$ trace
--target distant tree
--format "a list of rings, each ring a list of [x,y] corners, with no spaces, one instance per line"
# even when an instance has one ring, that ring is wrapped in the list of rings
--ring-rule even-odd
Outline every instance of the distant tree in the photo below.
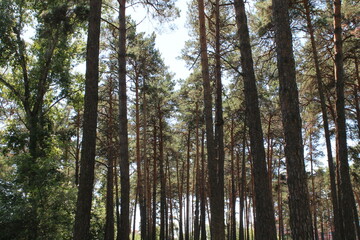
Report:
[[[319,60],[320,62],[319,56],[316,45],[315,38],[314,27],[311,18],[310,8],[310,4],[308,0],[305,0],[304,2],[306,22],[310,39],[314,64],[316,73],[316,80],[319,98],[320,98],[320,103],[323,122],[323,126],[325,134],[327,153],[328,163],[330,175],[332,206],[333,204],[334,219],[335,235],[336,239],[340,239],[340,234],[341,232],[339,211],[337,190],[336,183],[335,169],[333,160],[330,135],[328,115],[326,107],[326,103],[324,91],[324,87]]]

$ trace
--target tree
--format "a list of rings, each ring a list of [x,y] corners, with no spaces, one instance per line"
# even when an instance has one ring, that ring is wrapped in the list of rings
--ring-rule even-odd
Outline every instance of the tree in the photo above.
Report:
[[[340,235],[341,231],[338,201],[338,197],[336,185],[335,174],[335,169],[333,161],[331,146],[331,141],[330,136],[328,115],[327,113],[324,92],[324,88],[321,74],[320,69],[319,58],[316,46],[314,34],[314,30],[310,14],[310,5],[308,0],[305,0],[304,3],[306,18],[307,27],[310,35],[310,40],[312,49],[313,59],[315,67],[316,75],[316,79],[318,91],[318,94],[320,98],[320,103],[323,122],[323,126],[325,134],[327,153],[328,163],[330,175],[330,180],[332,204],[333,208],[334,216],[335,238],[340,240]]]
[[[306,175],[305,172],[304,157],[301,130],[301,121],[299,109],[299,100],[296,79],[295,65],[292,46],[292,38],[289,15],[288,11],[289,1],[285,0],[273,0],[273,16],[275,28],[275,38],[277,57],[277,62],[280,88],[279,93],[281,105],[282,119],[285,141],[285,152],[288,177],[287,181],[289,190],[290,223],[293,239],[312,239],[313,234]]]
[[[86,65],[85,99],[84,106],[83,140],[82,146],[80,172],[79,186],[75,220],[74,231],[74,240],[89,239],[90,217],[94,176],[95,155],[96,139],[97,113],[98,97],[99,63],[99,44],[100,30],[101,8],[101,0],[90,0],[89,22],[87,46]]]
[[[354,208],[355,202],[352,187],[349,171],[348,156],[346,133],[345,113],[344,94],[344,89],[345,77],[343,63],[342,37],[341,35],[342,31],[341,22],[341,1],[335,0],[334,3],[334,37],[335,65],[334,72],[335,70],[336,92],[336,133],[337,153],[340,165],[340,176],[339,197],[341,205],[344,232],[344,239],[356,239],[357,234],[356,231],[358,224],[355,220],[355,215]]]
[[[65,197],[72,201],[71,193],[67,192],[67,177],[60,161],[68,162],[69,144],[63,144],[71,139],[71,131],[61,129],[59,122],[69,125],[69,121],[64,120],[66,112],[61,106],[63,101],[68,100],[73,81],[77,77],[70,73],[72,68],[70,64],[76,54],[76,41],[73,33],[82,24],[84,15],[80,13],[83,6],[65,3],[61,1],[44,1],[40,3],[20,1],[1,1],[1,15],[7,16],[1,19],[0,62],[1,73],[0,77],[2,102],[7,102],[5,107],[11,110],[6,127],[8,131],[3,136],[3,157],[11,159],[13,171],[15,175],[10,186],[4,185],[3,191],[9,191],[9,197],[13,194],[15,198],[20,194],[20,200],[14,206],[20,210],[8,215],[2,229],[20,224],[23,231],[15,230],[9,238],[19,238],[24,235],[31,239],[53,238],[57,235],[68,238],[67,226],[63,222],[71,219],[65,212],[69,209],[63,201]],[[29,27],[35,33],[31,40],[27,39],[24,33]],[[57,149],[62,143],[64,148],[56,153]],[[37,22],[36,26],[31,27],[31,21]],[[2,203],[8,203],[6,197]],[[23,221],[16,220],[19,216]]]
[[[221,172],[219,170],[223,168],[218,164],[220,163],[216,157],[213,126],[212,107],[212,95],[210,85],[210,80],[208,59],[207,50],[205,21],[204,4],[204,0],[198,0],[200,44],[201,64],[203,82],[204,106],[204,110],[206,130],[206,139],[208,168],[208,172],[210,184],[210,200],[211,220],[210,224],[211,234],[211,239],[218,240],[224,239],[225,235],[224,230],[223,203],[224,199],[219,197],[217,191],[225,186],[220,185],[222,176],[220,176]]]
[[[216,205],[216,209],[214,209],[212,216],[215,225],[214,231],[225,231],[224,220],[224,211],[221,209],[224,209],[224,160],[225,156],[224,149],[224,125],[223,112],[222,97],[223,93],[221,65],[221,51],[220,34],[221,19],[220,12],[220,1],[216,0],[215,3],[215,71],[215,133],[214,138],[216,150],[215,154],[216,164],[216,185],[211,191],[215,191],[216,188],[216,194],[212,196]],[[218,239],[223,237],[221,232],[219,232],[219,236],[214,239]]]
[[[266,167],[265,153],[263,136],[260,115],[256,82],[253,64],[249,33],[244,3],[242,0],[238,0],[234,2],[236,13],[236,18],[238,29],[238,33],[240,41],[241,62],[244,81],[244,91],[246,107],[246,112],[248,115],[248,123],[250,135],[251,152],[254,164],[254,181],[256,205],[255,239],[276,239],[276,233],[274,213],[271,188],[267,179],[268,173]]]
[[[120,173],[121,193],[121,197],[120,228],[118,231],[117,238],[118,240],[122,239],[127,240],[129,239],[130,222],[129,221],[130,189],[129,168],[128,131],[127,126],[128,122],[127,117],[127,104],[126,81],[126,18],[125,14],[126,6],[126,0],[119,0],[119,32],[118,55],[118,70],[119,92],[119,157]]]

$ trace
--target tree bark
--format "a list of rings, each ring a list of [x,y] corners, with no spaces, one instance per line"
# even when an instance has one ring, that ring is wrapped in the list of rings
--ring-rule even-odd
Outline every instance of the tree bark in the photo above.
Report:
[[[195,202],[195,209],[194,228],[194,239],[200,239],[200,216],[199,218],[200,212],[200,186],[201,182],[200,177],[200,156],[199,135],[199,113],[198,115],[199,105],[197,100],[196,103],[196,110],[195,108],[196,116],[195,143],[196,147],[195,166],[195,176],[196,176],[194,180],[195,194],[196,199]]]
[[[95,156],[96,139],[97,119],[98,91],[99,69],[99,44],[100,30],[101,8],[101,0],[90,0],[89,24],[88,31],[86,65],[85,96],[84,109],[83,138],[82,150],[81,155],[79,187],[77,200],[74,230],[74,240],[89,240],[90,218],[94,178]]]
[[[236,0],[234,3],[236,11],[236,19],[240,41],[241,62],[244,81],[244,86],[245,102],[247,110],[248,118],[247,124],[249,128],[250,136],[251,151],[254,167],[254,187],[256,207],[255,212],[256,216],[255,227],[255,239],[276,239],[276,232],[274,210],[272,199],[272,194],[268,179],[268,174],[266,164],[266,160],[265,151],[263,141],[264,143],[260,114],[257,89],[252,57],[251,47],[244,2],[243,0]]]
[[[346,131],[345,108],[344,92],[345,78],[343,63],[342,37],[341,16],[341,0],[334,0],[334,37],[335,65],[336,97],[336,138],[337,148],[340,166],[340,185],[339,187],[340,201],[342,212],[343,226],[344,230],[342,238],[345,240],[356,239],[356,228],[358,224],[355,221],[355,213],[353,208],[348,206],[353,206],[355,202],[352,187],[349,169]]]
[[[224,204],[224,160],[225,156],[224,149],[224,125],[222,103],[222,87],[221,64],[220,34],[220,0],[215,0],[215,19],[216,17],[215,26],[215,92],[215,138],[214,138],[216,150],[215,154],[216,180],[216,186],[212,187],[214,191],[216,188],[216,193],[212,196],[217,207],[213,211],[212,215],[217,216],[212,218],[214,222],[214,228],[216,223],[215,231],[220,231],[219,233],[215,233],[215,239],[225,239],[224,212],[225,207]]]
[[[304,158],[301,129],[301,121],[299,109],[299,101],[296,80],[295,64],[292,46],[292,36],[290,26],[290,22],[288,10],[289,0],[273,0],[273,16],[275,27],[275,37],[280,88],[279,92],[281,105],[283,129],[285,137],[285,152],[288,176],[289,199],[290,219],[290,223],[293,240],[302,239],[312,239],[313,233],[306,174],[305,171]]]
[[[244,123],[243,135],[242,144],[242,158],[241,173],[241,177],[239,171],[239,179],[241,179],[241,182],[239,190],[240,194],[240,213],[239,234],[239,240],[244,240],[245,238],[244,223],[244,202],[246,206],[246,150],[246,146],[245,148],[246,142],[246,123],[246,118],[245,116]],[[239,156],[238,154],[237,157],[237,162],[240,163]]]
[[[120,228],[118,231],[117,240],[129,240],[130,228],[130,222],[129,217],[130,209],[130,188],[129,165],[128,138],[128,132],[127,105],[126,80],[126,18],[125,14],[126,6],[126,0],[119,0],[119,41],[118,58],[119,96],[119,153],[120,174],[121,196]]]
[[[113,135],[113,126],[114,128],[113,119],[113,85],[112,80],[110,77],[109,88],[109,113],[108,118],[107,141],[108,144],[107,149],[107,156],[108,160],[107,173],[107,177],[106,200],[106,214],[105,231],[105,235],[104,240],[114,240],[114,153],[116,152],[114,148]]]
[[[141,237],[142,239],[146,239],[146,208],[145,204],[146,202],[144,197],[143,180],[142,167],[141,160],[140,147],[141,149],[140,142],[140,125],[139,94],[139,77],[136,73],[135,80],[135,113],[136,135],[136,153],[137,175],[137,185],[140,209],[140,225]]]
[[[218,191],[223,191],[224,186],[220,184],[223,176],[219,176],[221,171],[218,160],[216,158],[213,124],[212,107],[212,93],[210,85],[210,80],[208,59],[206,37],[204,2],[203,0],[198,0],[199,22],[200,40],[201,62],[204,98],[204,110],[206,130],[206,142],[208,162],[208,173],[210,185],[210,203],[211,219],[210,223],[211,239],[216,240],[224,240],[225,236],[224,215],[224,199],[219,196]]]
[[[144,215],[145,215],[145,219],[143,219],[147,222],[143,224],[146,225],[144,235],[143,240],[148,239],[150,239],[151,233],[151,192],[150,175],[149,170],[150,172],[149,161],[147,155],[147,102],[146,91],[147,89],[145,79],[143,81],[143,100],[142,104],[143,108],[143,120],[142,118],[143,124],[143,140],[142,144],[143,144],[142,150],[143,150],[144,172],[144,176],[145,182],[144,180],[145,195],[144,199],[146,207]]]
[[[169,239],[172,240],[173,240],[175,235],[174,230],[174,224],[173,207],[173,197],[171,175],[170,170],[169,157],[167,157],[167,162],[166,160],[167,168],[167,174],[169,190],[170,195],[169,198],[169,206],[170,218],[169,235]]]
[[[191,144],[190,140],[191,134],[190,128],[188,129],[187,142],[187,147],[186,166],[186,207],[185,212],[186,210],[185,223],[185,240],[189,240],[190,234],[189,223],[190,225],[189,217],[190,219],[190,152]]]
[[[204,143],[205,139],[204,135],[204,131],[202,131],[201,146],[201,174],[200,178],[201,182],[200,189],[200,223],[201,235],[200,239],[202,240],[206,240],[207,239],[206,226],[206,179],[205,171],[206,173],[205,166],[205,158]]]
[[[160,106],[160,102],[158,103],[159,131],[159,166],[160,188],[160,240],[164,240],[165,238],[166,226],[166,213],[166,178],[164,170],[164,152],[163,131],[163,116],[162,111]]]
[[[157,156],[157,130],[156,123],[154,120],[153,133],[153,149],[154,155],[153,160],[154,164],[153,165],[153,184],[152,203],[152,228],[151,232],[152,234],[151,238],[152,240],[156,240],[156,212],[157,208],[156,206],[157,198],[156,200],[157,194]]]
[[[231,119],[231,129],[230,131],[231,145],[230,149],[231,153],[231,192],[230,197],[231,195],[231,219],[230,223],[231,227],[229,240],[235,240],[237,239],[236,234],[236,189],[235,168],[235,147],[234,128],[235,128],[234,123],[234,119]]]
[[[357,78],[357,84],[353,84],[355,85],[354,88],[355,101],[356,117],[358,132],[358,137],[360,140],[360,95],[360,80],[359,67],[358,58],[355,54],[354,60],[355,70],[356,80]]]

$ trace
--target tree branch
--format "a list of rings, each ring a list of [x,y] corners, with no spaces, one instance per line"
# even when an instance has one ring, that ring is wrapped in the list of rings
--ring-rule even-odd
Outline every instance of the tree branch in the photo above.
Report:
[[[2,77],[0,75],[0,82],[4,84],[5,86],[11,90],[14,95],[15,93],[15,96],[19,98],[19,99],[24,105],[24,100],[22,95],[18,92],[14,86],[8,82]]]

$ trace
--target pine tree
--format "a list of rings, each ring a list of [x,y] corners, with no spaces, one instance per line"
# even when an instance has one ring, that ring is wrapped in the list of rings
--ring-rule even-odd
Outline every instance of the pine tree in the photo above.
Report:
[[[272,192],[268,181],[266,177],[268,174],[266,167],[265,153],[263,136],[260,115],[256,82],[253,64],[249,33],[243,0],[239,0],[235,1],[236,17],[240,42],[241,62],[244,79],[244,91],[246,107],[246,112],[248,115],[248,123],[250,134],[251,153],[254,164],[254,181],[256,205],[255,207],[256,211],[255,233],[255,239],[276,239],[276,233],[274,213],[272,198]]]
[[[273,16],[275,28],[275,38],[277,57],[277,62],[280,88],[279,93],[281,105],[282,118],[285,140],[285,152],[288,177],[287,181],[289,190],[290,225],[293,239],[312,239],[313,235],[312,223],[310,210],[309,199],[305,169],[303,147],[301,131],[301,121],[299,109],[299,100],[296,79],[295,65],[292,46],[292,38],[289,15],[288,11],[289,1],[285,0],[273,0]]]
[[[98,95],[99,67],[99,44],[100,30],[101,8],[101,0],[90,0],[90,6],[89,21],[87,46],[85,96],[83,135],[83,139],[81,156],[80,171],[79,187],[74,229],[74,239],[78,240],[83,239],[90,239],[89,233],[90,223],[90,216],[94,178],[95,153],[96,141],[97,115]]]

